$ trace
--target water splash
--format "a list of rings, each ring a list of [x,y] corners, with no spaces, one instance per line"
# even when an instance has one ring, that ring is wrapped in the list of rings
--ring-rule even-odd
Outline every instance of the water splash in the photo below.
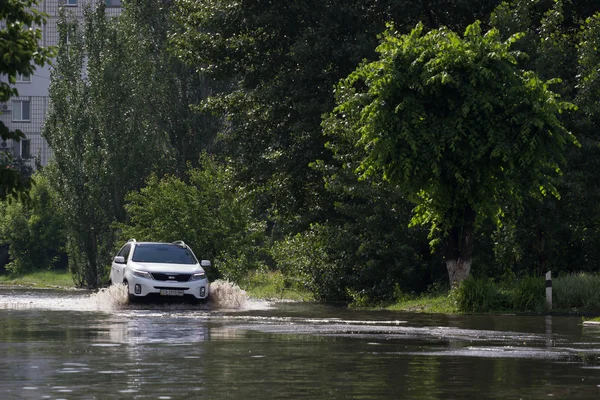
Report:
[[[101,289],[96,293],[90,295],[90,301],[94,304],[101,310],[115,310],[129,308],[161,308],[167,309],[171,308],[200,309],[242,309],[248,299],[247,293],[236,284],[228,281],[218,280],[210,283],[208,302],[203,304],[159,303],[148,304],[142,303],[140,304],[136,303],[132,304],[128,299],[128,293],[125,285],[113,285],[107,288]]]
[[[210,308],[229,309],[239,309],[244,307],[248,298],[247,293],[236,284],[228,281],[220,280],[216,280],[210,284],[209,297],[209,302],[212,307]]]
[[[263,308],[268,306],[258,301],[249,299],[245,291],[235,284],[228,281],[218,280],[210,284],[209,299],[206,303],[194,304],[177,302],[135,303],[129,303],[127,290],[125,285],[114,285],[101,289],[95,293],[75,291],[71,292],[60,291],[18,290],[5,294],[0,291],[0,309],[41,309],[64,310],[93,311],[97,310],[110,312],[124,310],[145,309],[170,310],[198,310],[202,311],[221,310],[235,310]]]
[[[103,288],[89,296],[89,302],[96,305],[97,309],[102,310],[110,310],[126,308],[129,304],[127,289],[126,285],[114,284],[107,288]]]

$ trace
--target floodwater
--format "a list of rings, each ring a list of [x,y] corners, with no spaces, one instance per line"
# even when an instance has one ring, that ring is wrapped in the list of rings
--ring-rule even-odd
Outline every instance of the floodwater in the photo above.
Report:
[[[266,302],[249,299],[236,287],[222,283],[214,288],[215,301],[204,305],[168,304],[128,304],[122,289],[114,287],[99,293],[0,288],[0,399],[399,399],[595,399],[600,397],[600,328],[584,327],[580,317],[548,316],[452,316],[380,311],[360,311],[337,306],[309,303]]]

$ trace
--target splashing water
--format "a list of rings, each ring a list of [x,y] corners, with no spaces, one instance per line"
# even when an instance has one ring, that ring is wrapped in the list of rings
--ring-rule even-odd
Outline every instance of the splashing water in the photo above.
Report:
[[[129,302],[127,290],[125,285],[113,285],[107,288],[103,288],[94,293],[68,292],[45,292],[30,290],[17,295],[0,293],[0,309],[41,309],[64,310],[95,311],[93,310],[108,311],[134,309],[199,310],[208,311],[218,309],[236,310],[249,309],[262,309],[269,306],[263,302],[249,299],[245,291],[235,284],[229,281],[217,280],[210,284],[208,302],[200,304],[177,303],[171,302],[149,304],[145,303],[137,303],[133,304]]]
[[[209,294],[209,299],[207,303],[198,305],[192,304],[154,304],[155,308],[218,309],[239,309],[243,308],[248,298],[247,293],[237,285],[228,281],[218,280],[210,283]],[[125,285],[113,285],[109,287],[99,290],[97,293],[90,295],[91,302],[96,304],[97,308],[103,310],[108,310],[130,308],[139,304],[131,304],[128,298],[127,290]],[[148,305],[138,305],[146,309]]]
[[[127,289],[125,285],[116,284],[106,288],[102,288],[97,292],[89,296],[90,303],[95,304],[99,310],[109,310],[125,308],[129,303]]]
[[[243,308],[248,297],[245,291],[241,289],[238,285],[228,281],[216,280],[210,284],[209,301],[213,308],[236,309]]]

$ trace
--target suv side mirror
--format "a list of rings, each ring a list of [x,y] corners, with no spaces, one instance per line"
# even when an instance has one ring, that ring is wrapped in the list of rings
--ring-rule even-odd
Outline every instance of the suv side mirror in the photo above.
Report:
[[[210,267],[211,267],[211,262],[208,260],[202,260],[201,263],[200,263],[203,268]]]
[[[114,262],[120,264],[125,264],[125,258],[122,256],[117,256],[114,258]]]

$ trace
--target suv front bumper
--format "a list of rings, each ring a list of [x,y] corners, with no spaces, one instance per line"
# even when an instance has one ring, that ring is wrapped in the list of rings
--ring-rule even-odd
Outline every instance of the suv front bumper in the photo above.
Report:
[[[197,280],[195,281],[179,282],[159,281],[152,279],[137,277],[132,275],[128,277],[129,287],[129,294],[138,297],[143,297],[151,295],[169,298],[173,298],[185,296],[192,296],[198,300],[203,300],[208,298],[209,294],[209,284],[208,279]]]

